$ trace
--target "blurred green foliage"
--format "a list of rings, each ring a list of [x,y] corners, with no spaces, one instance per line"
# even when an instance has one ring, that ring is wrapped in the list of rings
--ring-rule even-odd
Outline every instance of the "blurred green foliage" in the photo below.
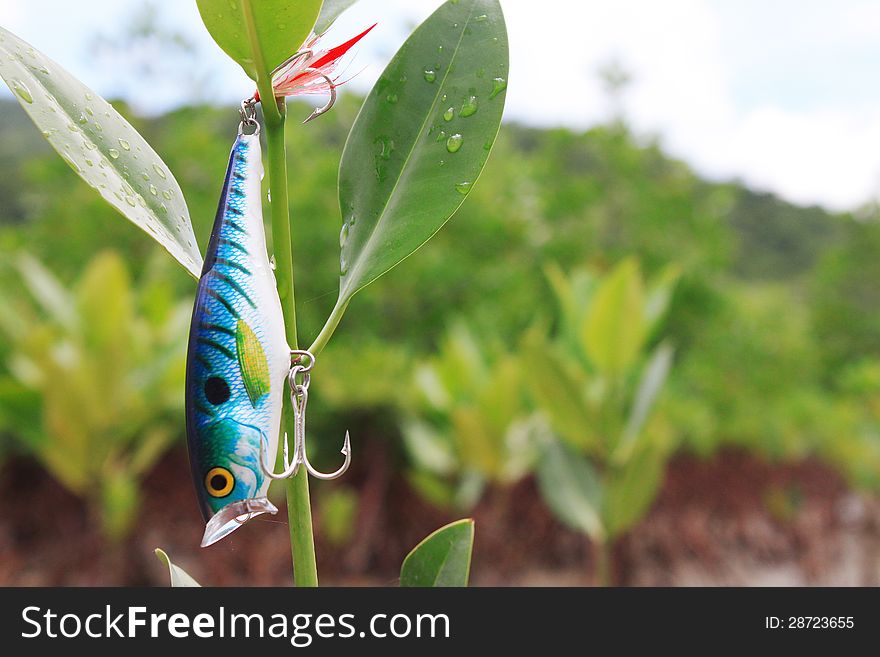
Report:
[[[360,436],[384,438],[400,446],[394,460],[421,494],[438,504],[469,506],[487,485],[505,486],[553,461],[533,413],[543,409],[565,463],[585,462],[599,477],[619,469],[621,482],[637,480],[648,489],[662,482],[663,462],[673,447],[706,455],[733,444],[771,459],[825,458],[857,485],[880,486],[880,326],[877,322],[880,227],[873,209],[855,216],[796,206],[732,183],[708,183],[618,122],[583,132],[504,125],[484,173],[457,215],[430,243],[356,298],[316,368],[310,424],[316,432],[350,426],[356,453]],[[5,255],[0,274],[0,425],[5,436],[33,451],[59,479],[76,490],[115,491],[106,466],[133,473],[132,457],[156,430],[183,444],[182,382],[185,321],[195,288],[191,279],[139,231],[117,218],[46,146],[15,104],[6,103],[0,135],[0,249]],[[339,155],[360,100],[344,93],[331,114],[288,131],[291,218],[293,222],[299,327],[304,344],[314,338],[337,298],[340,215],[336,191]],[[171,167],[187,198],[199,243],[205,247],[238,117],[234,108],[187,107],[153,119],[131,116],[121,109]],[[103,378],[75,394],[94,395],[114,381],[98,423],[88,402],[64,403],[68,427],[54,428],[44,410],[55,389],[73,390],[64,380],[97,375],[66,370],[51,386],[28,377],[71,353],[92,367],[111,359]],[[88,273],[112,256],[95,255],[112,248],[125,263],[127,311],[101,302],[87,322],[79,299],[88,280],[115,278]],[[638,392],[666,342],[676,350],[662,395],[637,432],[631,429]],[[22,284],[22,265],[9,266],[23,249],[53,273],[66,304],[52,304]],[[647,504],[621,491],[618,505],[595,515],[609,536],[624,530]],[[84,464],[81,445],[68,466],[56,467],[39,447],[61,441],[76,426],[92,457]],[[118,331],[118,343],[72,333],[120,314],[131,328]],[[167,355],[167,378],[160,386],[144,372]],[[330,515],[345,519],[349,503],[335,500]],[[306,117],[308,108],[293,103],[289,112]],[[654,318],[668,301],[663,327]],[[67,311],[79,324],[57,317]]]
[[[666,460],[674,446],[675,434],[665,421],[652,413],[669,374],[673,357],[672,347],[657,338],[678,277],[675,267],[660,271],[652,281],[646,282],[635,259],[628,257],[602,276],[582,269],[567,277],[554,267],[548,272],[560,309],[554,337],[535,329],[524,336],[522,353],[529,355],[528,382],[539,412],[545,417],[551,429],[540,442],[541,455],[536,469],[540,491],[552,511],[567,525],[587,534],[598,545],[597,582],[607,584],[610,571],[608,546],[645,514],[661,483]]]
[[[127,266],[118,252],[105,251],[84,262],[85,270],[73,286],[65,287],[37,259],[22,253],[14,259],[14,272],[6,272],[0,292],[3,300],[0,329],[5,346],[5,370],[0,378],[0,430],[10,432],[69,490],[87,500],[98,516],[106,534],[115,539],[123,536],[131,526],[139,504],[138,483],[179,433],[185,346],[190,310],[187,304],[170,295],[163,281],[165,271],[173,265],[162,256],[146,271],[139,289],[133,289]]]
[[[475,503],[487,482],[502,486],[515,482],[530,470],[533,459],[525,391],[527,368],[523,358],[497,344],[487,345],[480,341],[462,320],[454,323],[442,341],[437,354],[416,365],[412,377],[413,395],[411,405],[403,410],[402,431],[407,452],[414,467],[409,474],[410,482],[427,498],[439,504],[467,509]]]

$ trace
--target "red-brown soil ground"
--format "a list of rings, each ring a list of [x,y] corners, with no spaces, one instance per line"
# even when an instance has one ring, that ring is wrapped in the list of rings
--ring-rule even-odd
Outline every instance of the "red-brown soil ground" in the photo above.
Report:
[[[834,471],[813,460],[793,465],[768,464],[744,453],[726,451],[707,461],[679,455],[671,463],[661,492],[648,516],[614,547],[614,582],[623,585],[876,585],[880,583],[880,501],[874,496],[852,492]],[[185,454],[177,451],[168,454],[144,483],[144,506],[133,535],[117,547],[104,541],[82,502],[68,493],[32,462],[19,458],[7,462],[0,472],[0,585],[167,585],[167,573],[154,557],[153,549],[160,546],[204,585],[290,585],[289,538],[284,509],[275,517],[260,518],[209,549],[198,548],[203,526],[196,507]],[[508,490],[491,490],[473,511],[477,529],[471,583],[475,585],[591,585],[593,551],[584,537],[560,525],[543,507],[532,480],[525,480]],[[323,539],[318,518],[318,563],[323,585],[396,585],[401,559],[419,540],[455,516],[428,506],[382,464],[354,471],[345,484],[358,488],[360,504],[353,539],[345,546],[331,546]],[[335,484],[314,483],[314,495]]]

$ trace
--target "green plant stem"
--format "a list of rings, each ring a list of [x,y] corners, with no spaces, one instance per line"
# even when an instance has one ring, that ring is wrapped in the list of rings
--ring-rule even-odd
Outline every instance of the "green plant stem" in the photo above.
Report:
[[[599,587],[607,587],[612,586],[612,557],[613,543],[608,539],[605,539],[594,542],[595,563],[594,578],[595,585]]]
[[[276,269],[275,274],[285,322],[286,340],[292,349],[298,348],[292,244],[287,187],[287,169],[285,137],[285,109],[284,104],[275,102],[271,79],[257,36],[251,0],[242,0],[242,7],[257,73],[257,85],[262,101],[268,156],[268,167],[272,229]],[[288,480],[286,489],[295,585],[302,587],[316,587],[318,583],[307,473],[302,467],[296,476]],[[293,416],[289,398],[284,397],[283,426],[287,436],[294,436]]]
[[[340,322],[348,305],[348,301],[336,305],[327,320],[324,326],[315,340],[309,348],[310,352],[317,357],[329,341]]]
[[[295,350],[298,346],[294,289],[294,277],[291,232],[288,209],[286,150],[284,139],[284,115],[280,114],[281,120],[277,122],[266,121],[266,134],[268,153],[272,227],[278,289],[284,315],[287,342]],[[297,475],[286,482],[286,488],[294,577],[297,586],[315,587],[318,583],[307,472],[301,468]],[[293,416],[289,398],[285,397],[284,427],[287,436],[294,436]]]
[[[274,98],[271,80],[271,73],[268,69],[256,30],[256,25],[253,12],[252,0],[242,0],[242,10],[257,78],[256,82],[261,99],[270,99]],[[284,121],[283,107],[269,102],[263,102],[264,121],[269,125],[283,125]]]

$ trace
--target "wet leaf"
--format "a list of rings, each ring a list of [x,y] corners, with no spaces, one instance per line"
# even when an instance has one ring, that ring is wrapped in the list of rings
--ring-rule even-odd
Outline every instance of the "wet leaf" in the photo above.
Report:
[[[498,0],[462,0],[445,3],[412,34],[390,63],[364,103],[345,146],[340,167],[340,203],[344,223],[341,234],[340,287],[337,308],[344,308],[355,293],[410,255],[439,230],[460,205],[483,169],[499,127],[504,104],[508,64],[507,32]],[[453,116],[443,118],[451,106]]]
[[[5,29],[0,28],[0,75],[13,91],[22,107],[56,151],[79,176],[125,217],[156,240],[197,279],[201,271],[202,259],[196,244],[185,200],[178,184],[168,168],[140,134],[107,102],[56,63]]]

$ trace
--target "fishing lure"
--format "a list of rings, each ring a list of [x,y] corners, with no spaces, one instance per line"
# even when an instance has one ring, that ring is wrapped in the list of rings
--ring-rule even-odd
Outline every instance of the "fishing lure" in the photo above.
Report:
[[[191,324],[186,371],[186,425],[191,469],[206,527],[201,545],[205,547],[219,540],[258,514],[278,512],[266,496],[271,479],[263,466],[266,453],[274,463],[278,442],[284,385],[291,368],[291,352],[286,342],[282,310],[267,252],[261,205],[262,164],[259,132],[245,135],[241,129],[232,149],[198,288]]]
[[[305,419],[310,373],[316,358],[307,351],[292,351],[286,343],[283,314],[267,252],[260,197],[262,171],[261,152],[255,104],[261,100],[257,94],[242,102],[240,132],[233,146],[199,284],[191,324],[186,367],[186,422],[190,464],[199,502],[206,524],[201,547],[215,543],[257,515],[278,512],[267,496],[270,480],[291,477],[302,464],[311,476],[331,480],[345,473],[352,460],[348,432],[341,451],[346,458],[340,469],[326,475],[310,465],[305,448]],[[330,50],[315,50],[318,37],[312,35],[303,48],[272,72],[272,83],[276,98],[328,91],[330,98],[326,105],[315,110],[306,122],[328,111],[336,101],[336,88],[341,82],[330,77],[342,56],[373,28]],[[282,472],[276,474],[272,466],[277,454],[285,379],[289,381],[294,423],[294,456],[291,464],[285,435]]]

